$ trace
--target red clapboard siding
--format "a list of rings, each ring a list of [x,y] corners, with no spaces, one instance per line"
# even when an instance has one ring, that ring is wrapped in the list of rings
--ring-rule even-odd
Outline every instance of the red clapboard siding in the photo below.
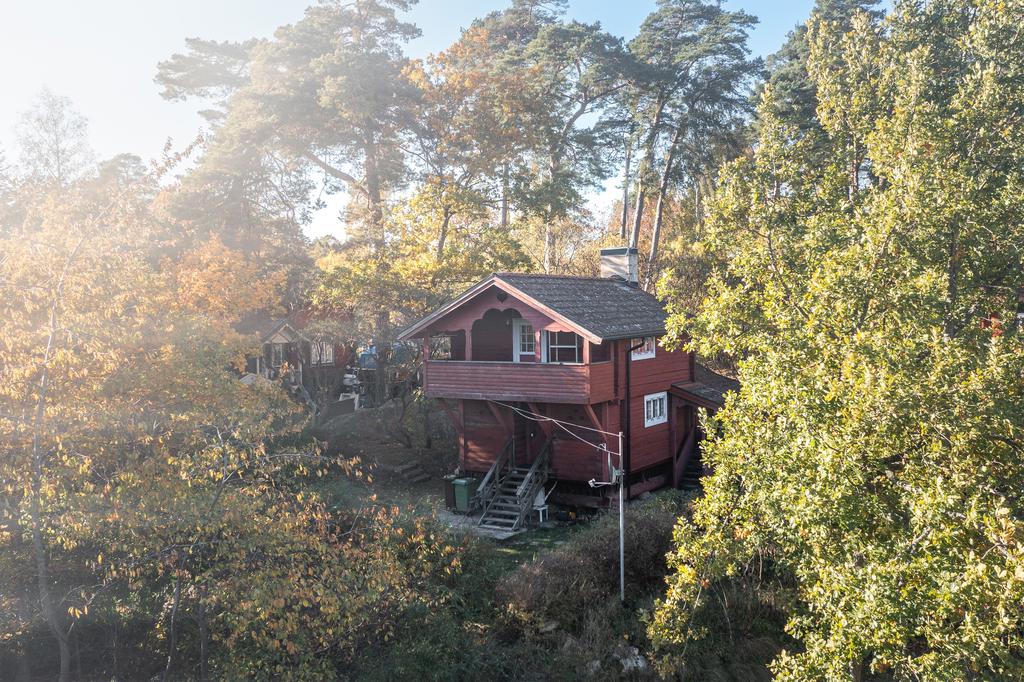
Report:
[[[601,402],[612,398],[613,369],[611,363],[592,365],[570,365],[539,363],[499,363],[489,362],[427,361],[425,390],[428,396],[446,398],[513,400],[528,402],[550,402],[583,404]]]
[[[630,366],[631,384],[630,416],[631,420],[631,452],[630,471],[637,471],[668,460],[673,456],[669,422],[650,427],[644,427],[644,395],[666,391],[672,383],[692,380],[689,354],[681,350],[669,351],[658,345],[654,358],[632,361]]]
[[[476,473],[486,472],[504,447],[509,435],[505,427],[499,424],[491,408],[483,400],[463,400],[463,409],[466,446],[462,465],[464,470]],[[575,439],[565,432],[555,429],[553,433],[555,440],[549,462],[553,477],[572,481],[604,480],[607,456],[595,447]],[[528,466],[548,438],[539,425],[520,416],[514,422],[511,418],[505,423],[514,424],[517,466]],[[545,415],[590,428],[596,427],[589,419],[584,407],[578,405],[534,403]],[[597,445],[602,442],[601,436],[592,431],[578,429],[575,433]],[[498,412],[507,412],[507,408],[496,406]]]
[[[614,364],[610,361],[606,361],[589,365],[590,373],[590,403],[597,403],[614,399]]]
[[[577,481],[587,481],[591,479],[601,480],[604,476],[604,456],[598,451],[582,442],[563,439],[558,439],[553,450],[550,462],[551,472],[554,477],[561,479]]]
[[[485,402],[468,400],[463,402],[465,450],[462,467],[469,472],[486,472],[503,449],[508,437],[504,428],[498,422]]]

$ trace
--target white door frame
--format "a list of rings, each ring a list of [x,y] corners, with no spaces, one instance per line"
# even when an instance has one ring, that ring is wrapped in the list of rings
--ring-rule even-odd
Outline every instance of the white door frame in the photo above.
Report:
[[[513,341],[512,356],[513,362],[521,362],[522,357],[534,358],[535,354],[520,352],[521,344],[521,334],[523,325],[529,325],[532,329],[532,324],[527,320],[520,318],[512,318],[512,343]],[[534,342],[536,345],[536,337]]]

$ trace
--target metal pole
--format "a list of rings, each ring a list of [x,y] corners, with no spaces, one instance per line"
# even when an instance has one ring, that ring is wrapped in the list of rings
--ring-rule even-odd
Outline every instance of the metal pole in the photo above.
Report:
[[[618,434],[619,456],[619,469],[618,473],[619,485],[619,552],[620,574],[620,600],[624,605],[625,599],[625,578],[624,555],[624,483],[625,477],[622,469],[623,463],[623,446],[624,440],[622,430]]]

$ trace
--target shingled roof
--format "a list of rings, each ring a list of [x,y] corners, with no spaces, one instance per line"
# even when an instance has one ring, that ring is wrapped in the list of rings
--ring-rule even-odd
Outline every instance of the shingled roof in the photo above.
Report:
[[[666,310],[656,297],[621,279],[514,273],[495,273],[465,292],[457,298],[404,331],[399,338],[416,338],[416,334],[432,322],[493,284],[509,290],[513,294],[548,309],[599,341],[662,335],[665,331]]]
[[[736,380],[708,369],[702,363],[695,363],[695,375],[693,381],[673,383],[672,388],[674,393],[683,397],[693,398],[695,402],[716,409],[724,405],[724,396],[727,392],[740,390],[740,383]]]
[[[555,311],[603,340],[630,338],[664,334],[667,315],[661,302],[654,296],[618,278],[599,278],[509,273],[499,273],[494,276],[505,282],[532,299]]]

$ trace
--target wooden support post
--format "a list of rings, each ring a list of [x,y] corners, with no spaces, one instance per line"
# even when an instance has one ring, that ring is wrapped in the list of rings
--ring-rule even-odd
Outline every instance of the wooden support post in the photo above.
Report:
[[[667,398],[669,415],[670,439],[669,447],[672,454],[673,478],[673,486],[678,488],[676,460],[679,450],[677,445],[678,421],[678,408],[675,403],[673,393],[669,393]]]
[[[610,430],[611,426],[609,418],[611,411],[611,402],[606,402],[601,404],[601,419],[604,430]],[[610,480],[611,471],[609,469],[610,457],[605,457],[605,461],[602,465],[604,476],[604,480]],[[612,447],[612,444],[606,436],[605,441],[606,447]],[[615,442],[615,447],[618,447],[618,439]]]
[[[466,463],[468,460],[468,441],[465,426],[465,402],[463,399],[459,399],[459,406],[460,424],[462,425],[461,434],[461,449],[462,453],[461,462],[461,467],[464,472],[466,469]]]
[[[426,391],[428,386],[428,365],[430,354],[430,338],[429,333],[425,333],[423,340],[421,380],[423,390]]]
[[[486,403],[489,409],[499,426],[505,431],[507,435],[511,436],[511,425],[506,421],[506,417],[495,403],[491,400],[487,400]]]
[[[439,398],[438,401],[451,420],[460,436],[463,432],[463,423],[459,416],[455,413],[444,398]],[[460,412],[461,410],[461,401],[460,399]]]
[[[540,421],[539,424],[542,430],[548,438],[550,438],[554,427],[550,422],[544,421]],[[528,404],[532,412],[539,415],[546,416],[540,409],[537,403],[530,402]]]

